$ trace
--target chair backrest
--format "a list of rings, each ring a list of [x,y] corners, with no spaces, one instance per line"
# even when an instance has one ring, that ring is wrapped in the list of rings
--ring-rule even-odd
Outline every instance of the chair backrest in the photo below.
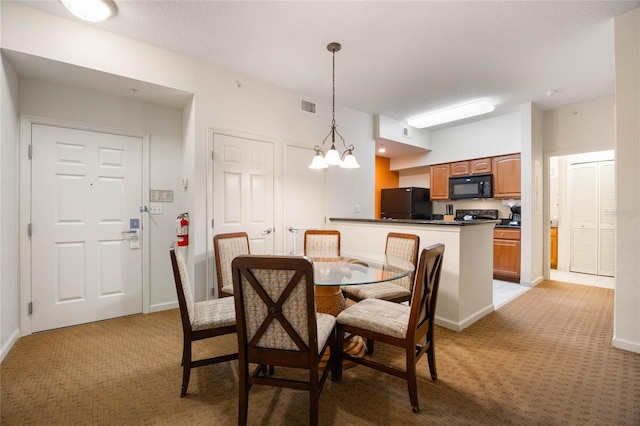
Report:
[[[294,256],[254,256],[238,256],[232,263],[234,292],[237,320],[240,362],[307,368],[311,365],[318,365],[318,344],[313,269],[313,262],[306,257]]]
[[[250,254],[250,246],[248,234],[245,232],[239,232],[235,233],[216,234],[213,240],[216,272],[218,287],[218,297],[223,296],[222,292],[224,287],[227,294],[231,294],[233,286],[231,266],[232,260],[237,256]]]
[[[416,267],[417,265],[420,240],[418,235],[412,234],[390,232],[387,236],[385,250],[385,254],[402,260],[411,262]],[[413,286],[415,271],[404,278],[392,281],[394,283],[403,287],[411,291]]]
[[[423,249],[419,261],[416,279],[411,300],[411,309],[407,334],[407,338],[409,342],[421,340],[426,334],[429,340],[433,329],[436,305],[444,253],[445,245],[440,243],[429,246]]]
[[[170,250],[170,255],[174,277],[183,327],[187,328],[190,332],[194,314],[194,301],[191,290],[189,277],[187,271],[186,263],[181,251],[176,249],[175,243],[172,243]]]
[[[309,251],[320,252],[328,256],[332,255],[337,256],[340,254],[340,232],[336,230],[306,230],[304,236],[304,248],[305,252]]]

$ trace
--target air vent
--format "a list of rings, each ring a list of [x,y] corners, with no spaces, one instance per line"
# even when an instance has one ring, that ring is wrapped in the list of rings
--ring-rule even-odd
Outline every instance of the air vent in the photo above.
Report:
[[[316,113],[316,104],[309,101],[303,100],[301,100],[301,110],[304,111],[314,114]]]
[[[402,136],[406,138],[411,139],[412,137],[410,129],[408,126],[404,126],[403,124],[402,129]]]

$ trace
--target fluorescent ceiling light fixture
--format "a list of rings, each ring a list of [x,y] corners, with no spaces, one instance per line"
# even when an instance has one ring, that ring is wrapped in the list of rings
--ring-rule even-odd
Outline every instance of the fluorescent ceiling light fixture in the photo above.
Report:
[[[479,101],[436,112],[413,117],[407,120],[408,124],[417,128],[424,128],[471,117],[487,113],[494,111],[495,107],[487,101]]]
[[[112,0],[61,0],[62,4],[75,16],[86,21],[93,22],[101,22],[116,14],[116,7]]]

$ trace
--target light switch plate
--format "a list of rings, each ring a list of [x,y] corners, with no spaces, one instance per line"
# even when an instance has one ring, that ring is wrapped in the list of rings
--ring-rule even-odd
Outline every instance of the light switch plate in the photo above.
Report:
[[[153,215],[162,215],[163,213],[163,205],[159,203],[150,203],[150,214]]]

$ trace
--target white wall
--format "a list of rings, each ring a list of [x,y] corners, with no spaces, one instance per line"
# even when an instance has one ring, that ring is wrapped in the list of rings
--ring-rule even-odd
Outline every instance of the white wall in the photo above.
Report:
[[[543,136],[543,115],[541,110],[531,103],[522,106],[521,113],[521,138],[522,142],[521,163],[521,208],[522,216],[526,221],[521,229],[521,284],[533,286],[543,281],[544,277],[543,266],[543,257],[545,253],[545,247],[543,243],[544,229],[543,225],[544,203]]]
[[[615,18],[615,23],[616,115],[615,123],[616,135],[616,169],[618,224],[616,236],[616,251],[617,255],[614,312],[614,331],[613,342],[614,346],[640,353],[640,252],[640,188],[638,184],[640,180],[640,152],[639,148],[640,134],[640,7]]]
[[[599,151],[613,148],[615,136],[614,105],[614,96],[572,105],[544,112],[544,152],[552,152],[557,155],[570,154],[578,152]]]
[[[67,121],[102,128],[148,134],[150,135],[150,164],[149,183],[151,189],[165,189],[174,191],[174,203],[163,203],[163,215],[149,215],[150,252],[150,303],[152,311],[160,309],[164,306],[175,307],[176,293],[167,253],[169,245],[175,238],[175,219],[182,206],[181,170],[177,165],[181,159],[182,141],[182,110],[152,104],[112,95],[95,92],[38,80],[25,79],[21,78],[19,85],[19,113]]]
[[[296,141],[300,144],[310,147],[321,142],[331,122],[330,84],[327,88],[327,99],[317,101],[317,114],[313,115],[300,111],[299,100],[305,95],[288,90],[178,54],[106,32],[70,19],[61,18],[12,2],[1,2],[0,28],[1,46],[5,49],[130,79],[141,81],[194,94],[191,104],[186,105],[182,113],[182,125],[176,138],[183,142],[182,151],[176,154],[176,175],[189,178],[189,188],[184,193],[179,211],[190,211],[191,222],[188,260],[197,299],[201,300],[206,296],[207,282],[207,242],[210,237],[206,221],[207,191],[208,134],[210,129],[220,129],[280,141]],[[355,154],[362,168],[353,170],[332,169],[327,171],[327,191],[329,195],[326,217],[362,217],[369,218],[374,216],[374,169],[373,116],[336,105],[336,120],[347,143],[355,146]],[[17,187],[17,177],[6,181],[9,186]],[[284,229],[284,222],[275,223],[276,232]],[[352,211],[355,204],[359,204],[361,213],[356,214]],[[91,112],[87,111],[81,118],[91,119]],[[281,179],[282,171],[276,171],[276,179]],[[16,121],[3,115],[3,121]],[[9,225],[16,225],[16,217]]]
[[[431,152],[392,159],[390,166],[391,170],[396,170],[412,168],[436,164],[515,153],[521,152],[521,113],[517,112],[432,132],[431,137]]]
[[[19,259],[18,217],[17,166],[18,131],[17,110],[18,77],[3,55],[0,55],[0,63],[2,71],[0,75],[0,116],[1,120],[0,169],[0,312],[0,360],[2,360],[19,336],[20,324],[20,316]]]

